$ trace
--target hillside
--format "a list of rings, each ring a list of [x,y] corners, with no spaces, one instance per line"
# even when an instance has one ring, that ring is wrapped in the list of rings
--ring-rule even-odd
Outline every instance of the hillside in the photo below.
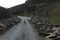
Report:
[[[58,7],[51,11],[49,13],[50,16],[46,18],[46,19],[51,21],[55,23],[60,23],[60,4]]]
[[[47,19],[51,21],[59,23],[58,22],[60,23],[60,0],[27,0],[24,4],[18,5],[14,7],[8,9],[10,13],[14,14],[15,15],[32,15],[32,14],[34,15],[38,15],[46,17],[46,18],[44,19]],[[49,16],[47,17],[45,16]]]
[[[24,4],[18,5],[17,6],[8,9],[11,13],[17,14],[17,13],[19,14],[20,13],[20,14],[22,13],[25,14],[25,13],[32,14],[34,12],[35,13],[35,11],[37,10],[37,13],[39,11],[39,13],[43,12],[44,10],[46,10],[44,13],[44,15],[47,10],[48,7],[48,10],[51,10],[57,6],[59,6],[57,4],[59,0],[57,1],[57,0],[37,0],[37,1],[36,0],[28,0]],[[43,11],[42,10],[43,10]]]
[[[3,19],[12,17],[11,16],[11,15],[6,8],[0,6],[0,20]]]

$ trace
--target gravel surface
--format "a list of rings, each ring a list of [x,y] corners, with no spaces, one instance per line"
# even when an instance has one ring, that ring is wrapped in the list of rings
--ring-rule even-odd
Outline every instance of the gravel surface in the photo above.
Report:
[[[8,32],[1,36],[0,35],[0,40],[38,40],[36,35],[35,32],[34,32],[32,27],[28,21],[28,18],[24,17],[21,17],[22,20],[21,23],[20,23],[9,30],[8,31]],[[26,23],[24,23],[25,20]]]

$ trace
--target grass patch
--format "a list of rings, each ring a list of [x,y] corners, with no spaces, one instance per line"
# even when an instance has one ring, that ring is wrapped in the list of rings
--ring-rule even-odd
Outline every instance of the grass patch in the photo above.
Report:
[[[45,20],[48,20],[54,23],[56,23],[60,24],[60,16],[52,16],[48,17],[45,17]]]
[[[60,4],[58,7],[53,10],[49,12],[49,17],[45,17],[45,20],[48,20],[54,23],[59,23],[60,25]]]

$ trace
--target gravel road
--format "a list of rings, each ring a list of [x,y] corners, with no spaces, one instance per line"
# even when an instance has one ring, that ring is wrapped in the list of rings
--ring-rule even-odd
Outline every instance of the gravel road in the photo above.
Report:
[[[30,23],[28,21],[29,18],[27,17],[20,17],[20,16],[18,17],[22,19],[21,23],[20,23],[9,30],[4,34],[5,35],[0,36],[0,40],[38,40],[36,33],[34,32],[32,27]],[[26,23],[24,23],[25,20]]]

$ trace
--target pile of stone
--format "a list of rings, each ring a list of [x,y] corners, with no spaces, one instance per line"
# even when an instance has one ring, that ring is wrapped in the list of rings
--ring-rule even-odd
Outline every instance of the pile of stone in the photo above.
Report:
[[[49,34],[55,31],[51,29],[53,29],[54,26],[55,28],[55,24],[51,23],[50,21],[44,20],[42,19],[44,18],[36,19],[36,17],[32,19],[32,23],[34,24],[36,29],[38,30],[39,34],[44,35],[51,35]]]
[[[22,20],[16,17],[12,17],[9,19],[0,20],[0,32],[6,31],[7,30],[19,23],[19,22]]]
[[[57,26],[52,29],[55,30],[55,31],[48,36],[47,35],[45,40],[60,40],[60,25]]]
[[[34,25],[35,29],[37,29],[38,34],[41,36],[45,36],[46,38],[46,40],[60,40],[60,24],[55,24],[49,21],[43,20],[43,18],[38,19],[38,17],[36,20],[36,17],[31,20],[31,21],[35,26]]]

